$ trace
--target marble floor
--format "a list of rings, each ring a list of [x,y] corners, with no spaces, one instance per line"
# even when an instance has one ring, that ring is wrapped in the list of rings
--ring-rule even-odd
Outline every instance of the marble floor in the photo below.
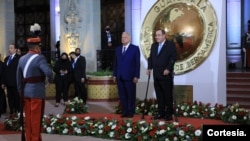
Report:
[[[77,136],[73,136],[57,135],[42,134],[42,137],[43,141],[51,141],[55,140],[64,141],[113,141],[111,140],[97,138],[86,136],[80,136],[82,137]],[[92,113],[114,113],[115,111],[115,107],[118,103],[117,101],[113,102],[94,102],[88,101],[87,104],[89,108],[88,109],[89,112]],[[46,115],[51,114],[62,114],[65,106],[63,105],[59,105],[61,106],[57,107],[54,106],[55,102],[54,100],[46,100],[45,113]],[[21,140],[21,135],[19,134],[8,134],[6,135],[0,135],[0,141],[17,141]],[[0,122],[4,122],[5,118],[9,116],[8,114],[4,114],[0,119]]]

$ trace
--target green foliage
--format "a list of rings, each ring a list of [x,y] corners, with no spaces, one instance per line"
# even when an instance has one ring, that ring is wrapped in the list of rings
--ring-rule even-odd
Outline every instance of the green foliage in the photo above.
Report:
[[[100,76],[112,76],[112,72],[108,70],[101,70],[103,71],[90,72],[86,72],[87,75]]]
[[[246,124],[250,124],[250,116],[248,110],[247,110],[243,108],[237,103],[234,104],[230,105],[228,105],[224,110],[223,112],[222,110],[221,116],[221,120],[223,120],[225,122],[231,123]]]

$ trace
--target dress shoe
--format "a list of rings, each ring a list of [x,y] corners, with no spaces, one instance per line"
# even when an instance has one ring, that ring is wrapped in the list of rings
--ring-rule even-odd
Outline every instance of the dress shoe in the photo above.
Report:
[[[160,115],[156,115],[151,119],[153,120],[164,119],[164,116]]]
[[[165,121],[171,121],[173,119],[172,116],[166,116],[165,119]]]
[[[123,114],[119,117],[127,117],[127,115],[125,114]]]

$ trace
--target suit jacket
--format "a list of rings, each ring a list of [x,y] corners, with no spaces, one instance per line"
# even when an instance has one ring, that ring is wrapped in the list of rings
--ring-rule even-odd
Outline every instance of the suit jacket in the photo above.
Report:
[[[4,84],[9,87],[17,87],[16,74],[16,72],[18,64],[20,57],[20,55],[16,54],[15,54],[12,59],[10,63],[7,65],[8,60],[10,56],[5,57],[4,62],[4,67],[3,84]]]
[[[108,47],[108,37],[106,31],[102,31],[101,36],[101,44],[102,44],[101,48],[104,49],[112,49]],[[112,46],[110,47],[114,47],[115,45],[115,39],[113,35],[114,34],[110,32]]]
[[[122,54],[122,50],[123,46],[122,45],[117,47],[115,53],[115,57],[113,71],[113,77],[114,75],[117,79],[121,78],[124,80],[133,80],[134,77],[139,78],[140,78],[140,52],[139,47],[132,44],[130,44],[124,54]]]
[[[165,39],[165,43],[163,45],[161,50],[159,54],[158,53],[158,49],[159,43],[153,43],[151,46],[151,51],[148,60],[148,69],[153,69],[154,80],[155,78],[160,79],[167,79],[167,76],[164,76],[163,73],[165,69],[168,69],[173,76],[174,66],[177,57],[177,53],[176,48],[174,42],[166,40]]]
[[[83,77],[85,80],[86,83],[86,61],[85,57],[80,55],[77,60],[75,66],[73,70],[73,79],[78,82],[80,82]],[[71,60],[71,65],[74,61],[75,60]]]

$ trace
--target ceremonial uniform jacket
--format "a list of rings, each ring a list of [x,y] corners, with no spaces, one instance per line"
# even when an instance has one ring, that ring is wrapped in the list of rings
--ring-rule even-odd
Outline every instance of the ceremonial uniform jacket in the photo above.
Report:
[[[53,79],[53,75],[52,70],[49,66],[44,56],[40,54],[31,61],[28,67],[26,72],[26,76],[24,76],[24,68],[28,61],[31,56],[35,55],[34,53],[30,52],[28,52],[28,53],[20,58],[19,63],[17,69],[17,84],[19,92],[24,92],[24,97],[29,98],[45,98],[45,83],[44,81],[36,82],[27,82],[25,85],[24,90],[22,87],[23,78],[27,78],[42,77],[47,77],[49,81],[52,81]]]

